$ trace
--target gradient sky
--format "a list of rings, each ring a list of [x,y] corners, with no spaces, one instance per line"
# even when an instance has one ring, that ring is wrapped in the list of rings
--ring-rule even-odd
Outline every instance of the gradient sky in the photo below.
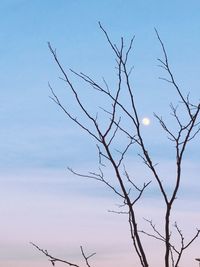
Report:
[[[50,251],[55,255],[75,262],[80,260],[79,246],[83,245],[88,252],[98,252],[94,260],[95,266],[118,267],[136,267],[137,263],[131,253],[129,234],[124,217],[108,213],[107,209],[113,209],[118,200],[112,193],[101,185],[74,177],[67,171],[67,165],[83,171],[96,166],[96,154],[95,145],[87,135],[74,126],[49,98],[50,93],[48,82],[52,84],[57,93],[73,111],[77,111],[66,94],[62,80],[58,79],[60,74],[46,45],[49,40],[56,49],[64,66],[90,74],[99,81],[103,75],[111,84],[115,76],[113,55],[98,25],[98,20],[102,23],[116,44],[122,35],[128,40],[135,34],[134,54],[132,58],[134,66],[134,82],[140,115],[151,117],[152,122],[150,126],[143,129],[145,138],[152,151],[155,160],[159,161],[162,173],[170,173],[173,159],[171,147],[164,134],[157,135],[159,125],[153,117],[153,111],[166,116],[169,110],[168,104],[175,98],[171,87],[157,78],[163,74],[157,66],[156,59],[162,55],[153,27],[156,27],[165,43],[174,73],[184,93],[191,92],[191,97],[196,100],[200,99],[199,81],[200,57],[200,1],[118,0],[1,0],[0,9],[0,121],[1,125],[0,136],[0,226],[0,267],[43,267],[50,266],[49,262],[29,245],[30,240]],[[200,224],[199,206],[200,186],[199,173],[200,145],[200,135],[189,146],[185,158],[184,179],[179,201],[176,204],[177,211],[176,215],[185,231],[188,238]],[[140,208],[139,215],[153,218],[159,223],[158,215],[163,213],[157,194],[149,193]],[[198,266],[194,259],[200,256],[199,251],[200,242],[198,240],[188,252],[180,266]],[[162,259],[156,257],[159,244],[147,241],[146,246],[152,248],[151,260],[154,267],[162,267]],[[133,156],[130,160],[135,159],[134,170],[139,177],[145,175],[144,166]],[[94,103],[94,98],[87,94],[84,99]],[[75,81],[79,87],[83,85]]]

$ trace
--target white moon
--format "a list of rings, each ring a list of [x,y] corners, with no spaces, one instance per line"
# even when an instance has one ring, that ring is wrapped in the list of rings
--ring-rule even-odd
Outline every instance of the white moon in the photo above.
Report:
[[[145,126],[149,126],[150,124],[150,119],[146,117],[145,116],[142,120],[142,124]]]

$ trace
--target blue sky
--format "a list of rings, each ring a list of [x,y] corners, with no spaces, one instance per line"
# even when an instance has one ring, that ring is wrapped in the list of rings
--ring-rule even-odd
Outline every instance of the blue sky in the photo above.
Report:
[[[1,125],[0,138],[0,185],[0,209],[1,221],[0,262],[4,267],[49,266],[49,263],[29,246],[29,241],[36,242],[64,257],[68,255],[73,259],[78,257],[77,251],[80,244],[85,244],[88,249],[97,250],[96,266],[122,266],[122,262],[127,262],[126,267],[132,266],[128,249],[130,245],[127,237],[126,220],[107,214],[106,210],[116,204],[116,199],[100,185],[72,177],[66,170],[67,166],[72,166],[84,171],[96,166],[96,154],[95,145],[88,136],[71,123],[49,98],[50,93],[48,82],[52,84],[57,93],[73,111],[77,110],[69,97],[62,81],[58,79],[60,74],[47,47],[48,40],[55,47],[64,66],[87,73],[99,80],[104,76],[110,84],[114,84],[115,71],[113,54],[98,26],[100,20],[116,44],[122,35],[128,40],[135,34],[134,52],[131,59],[134,65],[133,81],[140,115],[151,117],[152,122],[150,126],[143,129],[145,138],[156,160],[160,161],[160,170],[165,174],[171,170],[173,152],[164,134],[160,133],[157,122],[153,118],[154,111],[166,118],[169,111],[169,103],[176,100],[173,90],[169,85],[157,78],[164,73],[158,68],[156,59],[162,55],[153,27],[157,28],[166,46],[173,71],[184,93],[191,92],[191,97],[198,101],[200,97],[199,89],[200,45],[200,1],[187,1],[103,0],[99,1],[85,0],[2,0],[0,10],[0,121]],[[193,204],[188,206],[180,198],[178,217],[184,220],[183,226],[187,231],[189,222],[185,217],[185,212],[189,214],[195,229],[199,220],[199,165],[199,135],[194,142],[190,144],[185,159],[185,169],[182,195]],[[193,259],[197,256],[198,240],[181,266],[195,266]],[[149,205],[148,198],[156,202],[150,193],[140,211],[150,210],[153,214],[162,212],[162,207]],[[88,94],[81,94],[93,111],[96,98]],[[135,169],[139,177],[145,172],[134,155]],[[86,87],[72,78],[80,89]],[[108,237],[105,242],[102,232]],[[152,262],[158,267],[160,263]],[[79,225],[80,217],[84,218]]]

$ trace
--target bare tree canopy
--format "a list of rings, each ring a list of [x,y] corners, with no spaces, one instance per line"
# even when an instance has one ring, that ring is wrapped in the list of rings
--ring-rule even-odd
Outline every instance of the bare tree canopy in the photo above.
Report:
[[[133,48],[134,36],[130,41],[128,45],[125,42],[123,36],[120,40],[120,45],[116,45],[110,38],[108,33],[103,26],[99,22],[99,26],[107,41],[116,60],[117,83],[117,87],[113,89],[108,84],[104,78],[102,82],[98,82],[88,75],[84,73],[79,73],[71,69],[68,71],[72,74],[90,87],[97,93],[96,104],[97,110],[95,116],[87,107],[87,106],[81,98],[78,90],[69,77],[68,73],[62,65],[53,46],[49,42],[48,44],[50,51],[61,73],[68,90],[70,90],[81,113],[85,118],[84,120],[80,119],[79,115],[73,113],[69,105],[67,108],[62,101],[57,95],[51,85],[49,84],[52,94],[51,99],[57,104],[70,120],[80,127],[79,128],[87,133],[96,144],[99,162],[99,171],[92,170],[85,173],[81,173],[71,168],[68,168],[70,172],[81,177],[91,179],[102,183],[112,191],[121,201],[121,205],[118,210],[113,212],[127,216],[127,220],[133,247],[136,254],[142,267],[146,267],[150,266],[149,260],[144,242],[144,237],[156,239],[164,249],[163,260],[163,266],[168,267],[178,267],[182,257],[186,250],[199,236],[200,230],[196,229],[195,234],[186,240],[184,233],[181,229],[178,222],[172,222],[172,214],[174,211],[174,204],[181,186],[182,176],[182,170],[184,154],[190,142],[196,137],[200,130],[199,122],[200,102],[195,103],[191,102],[189,92],[186,96],[184,94],[176,81],[171,69],[167,53],[163,42],[156,28],[155,32],[163,54],[162,58],[158,59],[159,66],[164,70],[164,77],[160,77],[173,87],[179,99],[178,105],[170,104],[170,115],[176,124],[176,128],[170,126],[161,116],[154,114],[155,117],[174,148],[174,165],[176,169],[176,175],[169,190],[163,181],[163,175],[158,171],[157,164],[143,137],[141,121],[136,102],[131,76],[133,68],[129,63],[129,58]],[[161,220],[164,226],[162,231],[155,224],[153,219],[144,219],[149,227],[149,232],[140,227],[136,206],[142,200],[145,193],[151,185],[152,181],[156,184],[164,204],[164,214]],[[127,167],[126,161],[126,157],[131,149],[139,151],[138,155],[143,163],[140,168],[146,167],[151,173],[152,180],[146,181],[142,176],[138,185],[134,180],[133,175]],[[53,266],[58,262],[71,266],[79,267],[80,265],[54,257],[47,250],[41,249],[37,244],[32,245],[47,257]],[[99,104],[98,99],[99,94],[104,96],[107,100],[106,108],[101,106],[100,109],[104,114],[104,118],[103,123],[98,115]],[[91,267],[96,265],[90,265],[89,260],[95,253],[86,255],[82,247],[80,247],[85,266]],[[115,182],[106,173],[107,168],[112,170],[112,176]],[[174,240],[174,235],[179,235],[179,240]],[[119,136],[123,141],[122,146],[119,142]],[[124,91],[126,96],[126,100],[124,100]],[[184,120],[181,118],[184,113]]]

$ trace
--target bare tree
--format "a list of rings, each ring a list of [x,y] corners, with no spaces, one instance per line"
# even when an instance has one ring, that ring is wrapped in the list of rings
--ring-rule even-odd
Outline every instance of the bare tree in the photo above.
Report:
[[[101,107],[107,120],[107,125],[102,125],[98,115],[93,115],[82,101],[78,90],[71,81],[67,72],[62,65],[55,51],[49,42],[48,46],[55,61],[63,76],[62,78],[73,95],[82,115],[84,115],[87,121],[80,119],[70,111],[70,106],[66,108],[49,84],[52,94],[51,99],[62,109],[68,118],[89,134],[96,143],[99,161],[99,172],[91,171],[85,174],[77,172],[71,168],[68,169],[74,174],[83,177],[93,179],[104,184],[112,190],[121,200],[123,210],[113,211],[117,213],[122,213],[127,215],[132,243],[140,262],[140,266],[149,267],[149,262],[143,240],[142,235],[154,238],[163,244],[165,248],[164,263],[164,267],[178,267],[179,263],[184,252],[193,242],[198,236],[200,232],[198,228],[195,234],[186,242],[183,234],[177,222],[171,223],[171,216],[176,198],[181,184],[183,157],[189,142],[196,137],[200,130],[199,124],[199,120],[200,103],[191,103],[189,95],[184,95],[176,82],[170,67],[165,47],[157,31],[155,32],[163,53],[163,58],[158,60],[160,66],[167,73],[167,78],[161,78],[173,86],[179,99],[179,106],[170,105],[171,110],[171,114],[175,121],[177,126],[176,130],[170,128],[164,120],[159,116],[154,114],[168,138],[173,144],[175,148],[175,157],[176,175],[170,193],[166,188],[158,171],[157,166],[152,156],[148,150],[142,132],[138,111],[135,100],[133,87],[130,78],[132,69],[129,65],[128,59],[132,50],[134,38],[131,39],[129,44],[126,48],[123,37],[118,46],[112,42],[106,30],[105,30],[99,22],[99,26],[103,33],[116,59],[117,71],[117,90],[111,89],[104,78],[102,83],[97,82],[89,76],[83,73],[79,73],[71,69],[70,72],[87,84],[98,93],[104,95],[110,104],[109,108],[105,108]],[[141,200],[145,191],[152,181],[145,182],[141,185],[137,185],[132,179],[132,175],[128,170],[125,163],[127,152],[136,146],[140,151],[139,156],[145,165],[150,171],[165,204],[164,216],[162,219],[164,226],[164,232],[160,232],[152,220],[145,219],[150,227],[151,231],[142,230],[138,225],[138,219],[135,207],[137,202]],[[50,261],[54,266],[56,262],[61,262],[71,266],[79,266],[70,262],[53,257],[46,251],[33,244],[38,250],[48,257]],[[107,166],[111,166],[114,173],[115,183],[106,176],[105,171]],[[124,138],[125,144],[123,148],[118,149],[116,140],[119,136]],[[172,237],[173,233],[173,228],[180,238],[180,244],[175,244]],[[87,266],[90,266],[88,259],[95,254],[86,256],[81,246],[81,252]],[[124,91],[128,97],[125,104],[122,95]],[[179,115],[185,113],[184,121]]]

